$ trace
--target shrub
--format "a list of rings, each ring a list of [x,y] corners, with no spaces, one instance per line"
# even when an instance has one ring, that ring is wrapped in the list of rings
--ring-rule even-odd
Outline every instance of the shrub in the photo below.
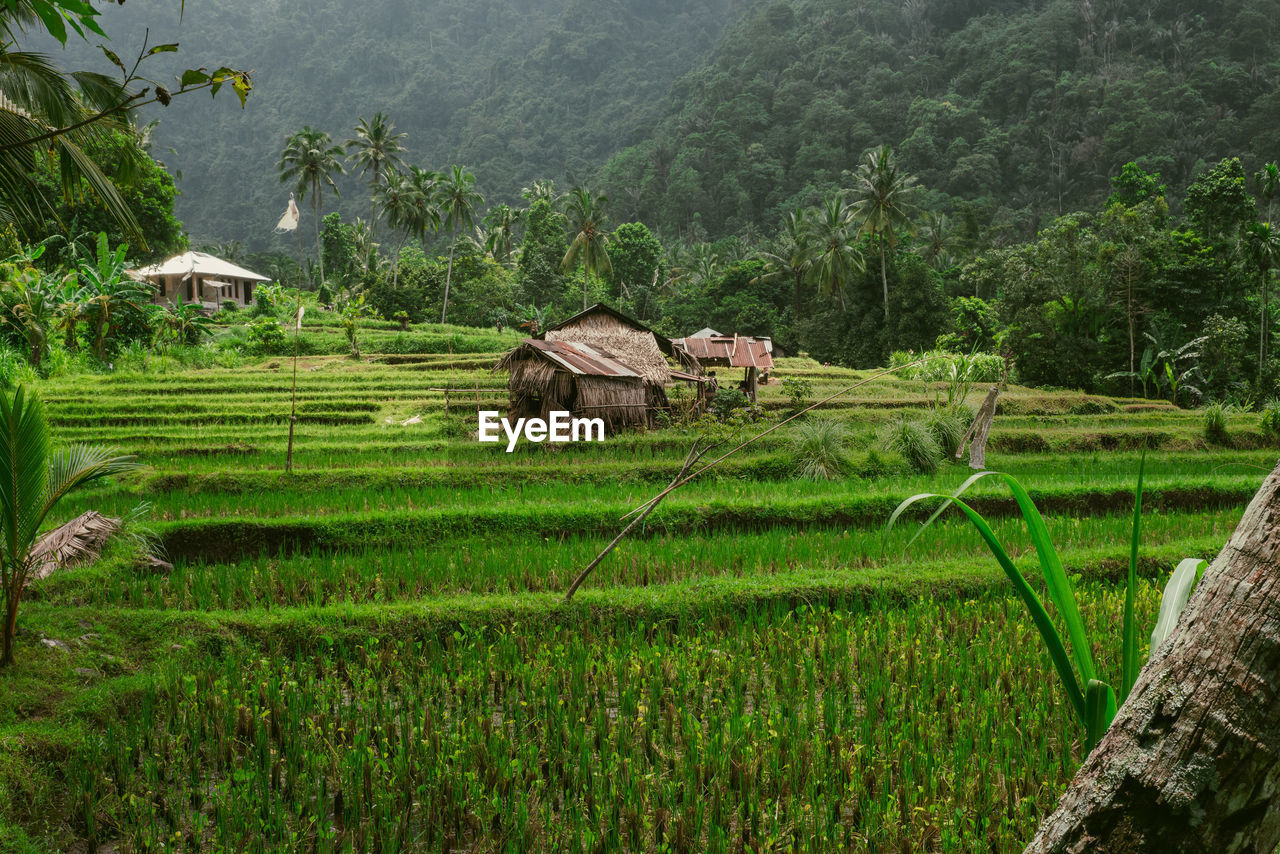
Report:
[[[1260,426],[1264,433],[1274,437],[1280,437],[1280,398],[1269,398],[1263,406],[1260,421]]]
[[[805,479],[818,480],[834,480],[844,475],[849,470],[849,463],[844,450],[846,431],[838,422],[828,419],[815,419],[802,422],[796,428],[793,440],[795,476]]]
[[[937,440],[923,421],[910,419],[904,416],[899,416],[881,430],[881,443],[884,449],[898,453],[915,471],[926,474],[936,472],[941,461],[942,453]]]
[[[271,355],[284,355],[288,350],[288,339],[280,325],[273,319],[269,317],[257,317],[249,322],[247,329],[247,344],[251,350]]]
[[[1209,441],[1217,443],[1225,443],[1229,438],[1227,428],[1227,418],[1234,411],[1234,407],[1227,403],[1216,402],[1205,406],[1203,410],[1205,435]]]
[[[781,382],[784,393],[791,403],[793,410],[805,409],[813,395],[813,389],[811,381],[802,377],[784,377]]]
[[[327,283],[322,283],[317,292],[317,297],[318,303],[322,306],[330,306],[333,302],[333,291]]]
[[[238,310],[239,305],[235,300],[229,299],[225,299],[221,301],[221,311],[228,314],[233,314]]]
[[[732,388],[722,387],[717,390],[709,405],[710,410],[721,420],[725,420],[734,409],[746,407],[748,402],[741,391]]]
[[[967,409],[935,407],[929,410],[924,419],[925,425],[938,444],[941,455],[945,460],[953,457],[960,445],[968,426]]]

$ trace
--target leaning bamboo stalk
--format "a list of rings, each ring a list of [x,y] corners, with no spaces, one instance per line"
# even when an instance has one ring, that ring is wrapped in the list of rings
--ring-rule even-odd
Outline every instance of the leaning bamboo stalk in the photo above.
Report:
[[[565,600],[569,603],[577,590],[590,574],[625,537],[633,529],[644,521],[660,502],[661,495],[632,521],[590,562],[575,579],[566,593]],[[721,443],[715,443],[699,450],[700,439],[695,441],[675,478],[673,484],[686,474],[690,468],[707,453]]]
[[[704,472],[756,441],[797,418],[822,405],[865,384],[903,369],[920,364],[925,360],[921,359],[910,363],[887,369],[842,389],[818,401],[745,441],[726,453],[691,474],[686,474],[703,456],[719,444],[713,444],[699,451],[699,439],[695,441],[680,470],[670,484],[658,494],[622,517],[624,519],[639,513],[614,539],[576,578],[566,594],[566,602],[570,601],[574,593],[599,563],[638,525],[651,513],[666,496]]]

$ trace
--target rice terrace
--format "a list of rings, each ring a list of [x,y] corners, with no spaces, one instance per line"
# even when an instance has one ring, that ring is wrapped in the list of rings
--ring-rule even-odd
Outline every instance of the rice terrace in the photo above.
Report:
[[[1268,3],[898,2],[569,0],[312,3],[17,0],[0,4],[0,850],[0,854],[207,852],[958,852],[1276,852],[1280,836],[1280,357],[1275,354],[1280,36]]]

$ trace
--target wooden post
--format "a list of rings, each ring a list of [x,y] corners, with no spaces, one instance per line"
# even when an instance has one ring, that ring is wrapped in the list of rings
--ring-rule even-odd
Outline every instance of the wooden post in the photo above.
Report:
[[[1280,841],[1280,634],[1280,464],[1257,492],[1230,540],[1207,571],[1172,635],[1155,651],[1106,735],[1081,767],[1054,812],[1042,825],[1025,852],[1097,852],[1103,854],[1206,852],[1221,854],[1275,851]]]

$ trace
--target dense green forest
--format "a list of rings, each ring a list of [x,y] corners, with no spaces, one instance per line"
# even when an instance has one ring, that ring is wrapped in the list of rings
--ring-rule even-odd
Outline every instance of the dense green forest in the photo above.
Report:
[[[1148,0],[1017,2],[787,0],[775,3],[723,0],[693,2],[498,0],[350,4],[288,0],[189,3],[180,22],[177,3],[135,0],[104,15],[107,32],[128,43],[148,24],[157,38],[182,42],[182,62],[224,62],[254,70],[257,87],[250,108],[189,98],[155,111],[154,152],[181,176],[178,214],[196,239],[266,245],[268,226],[285,202],[272,167],[287,135],[308,124],[343,140],[352,134],[353,116],[385,110],[408,136],[408,161],[431,169],[458,162],[473,170],[488,201],[512,202],[536,178],[552,178],[564,186],[589,181],[604,189],[620,219],[642,219],[664,237],[699,240],[771,230],[796,204],[815,204],[872,147],[888,141],[932,194],[931,207],[965,215],[999,241],[1027,239],[1050,217],[1102,203],[1109,178],[1130,160],[1159,173],[1177,195],[1199,170],[1225,156],[1240,156],[1250,171],[1279,148],[1275,7],[1265,0],[1202,4]],[[346,218],[368,213],[351,193],[360,184],[339,178]],[[88,45],[72,46],[71,60],[87,58]]]
[[[1129,160],[1162,174],[1175,193],[1184,190],[1198,170],[1228,155],[1241,155],[1250,170],[1280,150],[1276,6],[1267,0],[1238,0],[1217,4],[1139,0],[1076,0],[969,2],[965,0],[793,0],[761,6],[729,32],[711,63],[679,80],[664,100],[663,117],[650,138],[615,155],[605,170],[605,185],[625,217],[639,217],[664,233],[703,238],[773,227],[794,205],[816,203],[872,147],[888,141],[934,196],[932,207],[967,213],[1011,239],[1028,239],[1048,217],[1100,204],[1109,192],[1107,180]]]
[[[152,41],[179,41],[181,53],[149,61],[152,76],[198,64],[239,66],[254,72],[255,91],[248,107],[200,98],[180,99],[147,115],[160,121],[153,134],[153,152],[180,176],[177,214],[197,241],[242,241],[257,247],[272,245],[270,228],[288,200],[273,167],[287,136],[306,124],[322,129],[340,141],[353,135],[355,117],[385,110],[408,135],[409,161],[426,167],[461,162],[480,175],[486,196],[510,199],[535,178],[588,177],[610,154],[642,138],[671,82],[700,64],[750,0],[606,0],[588,3],[583,0],[386,0],[355,5],[337,0],[194,0],[181,9],[171,0],[132,0],[128,4],[104,8],[103,25],[117,53],[125,56],[150,26]],[[68,64],[110,69],[92,37],[89,44],[72,41],[64,57]],[[367,203],[353,194],[364,182],[338,179],[346,216],[368,215]]]

